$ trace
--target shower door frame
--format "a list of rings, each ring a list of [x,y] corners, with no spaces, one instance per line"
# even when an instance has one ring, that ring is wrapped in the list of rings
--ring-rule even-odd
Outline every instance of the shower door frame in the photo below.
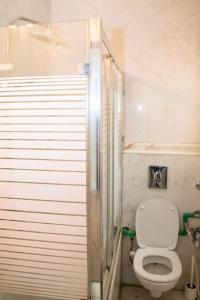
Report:
[[[103,260],[103,229],[103,223],[101,185],[101,153],[100,149],[101,145],[102,116],[103,112],[102,110],[103,88],[103,46],[108,51],[113,63],[118,70],[121,76],[123,76],[110,47],[102,26],[100,19],[91,19],[89,22],[89,43],[88,47],[89,51],[89,64],[90,68],[89,77],[88,114],[87,137],[87,205],[88,227],[88,295],[91,295],[92,299],[107,300],[103,298],[103,275],[105,266],[105,262]],[[119,239],[120,230],[118,230],[116,239]],[[120,125],[123,129],[123,124]]]

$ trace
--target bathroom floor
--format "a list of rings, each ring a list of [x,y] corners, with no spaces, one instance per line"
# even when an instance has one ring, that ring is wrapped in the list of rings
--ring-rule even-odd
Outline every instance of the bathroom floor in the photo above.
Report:
[[[152,299],[148,291],[140,287],[124,286],[122,287],[121,296],[121,300],[148,300]],[[170,291],[170,292],[163,294],[163,297],[159,299],[161,300],[185,300],[185,298],[183,292],[179,291]]]

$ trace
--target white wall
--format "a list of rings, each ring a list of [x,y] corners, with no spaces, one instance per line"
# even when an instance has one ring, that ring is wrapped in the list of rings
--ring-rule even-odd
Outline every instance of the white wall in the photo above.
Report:
[[[36,20],[45,21],[50,21],[51,1],[49,0],[0,0],[0,26],[6,26],[9,20],[14,17],[17,16],[24,16],[36,19]]]
[[[81,0],[52,0],[52,21],[64,21],[72,19],[85,19],[100,16],[109,35],[115,52],[119,58],[120,64],[125,71],[126,83],[126,141],[131,142],[193,143],[200,143],[200,99],[200,60],[199,56],[200,50],[200,0],[165,0],[161,1],[153,0]]]

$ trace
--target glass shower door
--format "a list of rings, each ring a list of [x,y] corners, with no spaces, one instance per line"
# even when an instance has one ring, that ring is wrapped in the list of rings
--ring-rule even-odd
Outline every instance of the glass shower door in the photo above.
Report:
[[[108,271],[112,263],[116,235],[121,225],[121,176],[122,178],[121,167],[122,158],[121,160],[122,140],[121,138],[122,134],[122,122],[121,118],[122,102],[122,77],[113,60],[113,58],[108,55],[104,55],[104,77],[105,81],[104,100],[104,108],[103,113],[106,120],[104,131],[104,140],[106,140],[107,147],[104,151],[104,157],[106,161],[103,168],[107,169],[107,178],[103,178],[105,184],[103,189],[105,189],[103,202],[104,206],[104,224],[106,227],[105,256],[105,261],[106,267]]]

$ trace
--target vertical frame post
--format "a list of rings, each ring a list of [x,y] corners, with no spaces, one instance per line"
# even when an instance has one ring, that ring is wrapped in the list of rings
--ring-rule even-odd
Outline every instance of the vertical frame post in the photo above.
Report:
[[[88,155],[87,164],[88,168],[87,172],[89,177],[88,184],[87,203],[88,201],[88,227],[89,241],[88,245],[89,261],[89,266],[90,286],[92,299],[102,299],[102,285],[103,281],[102,274],[102,227],[102,213],[100,189],[100,147],[101,125],[102,79],[102,44],[101,23],[99,19],[91,19],[89,23],[89,50],[90,68],[89,83],[88,118],[89,118],[88,125]]]

